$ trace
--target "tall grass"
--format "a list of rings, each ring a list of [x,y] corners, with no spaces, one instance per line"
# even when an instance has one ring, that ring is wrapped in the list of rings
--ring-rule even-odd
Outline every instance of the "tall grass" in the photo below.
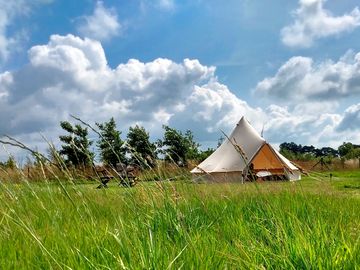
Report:
[[[140,179],[145,180],[134,188],[121,188],[114,184],[108,189],[96,190],[97,183],[79,184],[79,179],[98,178],[95,167],[88,170],[77,170],[68,168],[54,147],[50,145],[54,160],[50,160],[8,136],[8,143],[29,151],[35,156],[37,164],[29,169],[8,170],[4,169],[0,172],[0,269],[212,269],[233,268],[256,269],[306,269],[311,268],[336,269],[356,269],[360,263],[360,203],[359,174],[336,172],[331,180],[320,175],[311,175],[308,179],[295,183],[284,182],[238,184],[194,184],[190,182],[187,170],[178,167],[160,166],[142,172]]]
[[[296,183],[232,184],[193,184],[187,181],[143,183],[132,189],[118,187],[113,184],[109,189],[96,190],[94,185],[61,184],[57,182],[39,183],[1,184],[0,195],[0,269],[179,269],[216,269],[220,268],[271,269],[360,269],[360,205],[359,192],[351,193],[340,185],[333,185],[338,181],[348,181],[339,174],[331,181],[326,178],[307,179]]]

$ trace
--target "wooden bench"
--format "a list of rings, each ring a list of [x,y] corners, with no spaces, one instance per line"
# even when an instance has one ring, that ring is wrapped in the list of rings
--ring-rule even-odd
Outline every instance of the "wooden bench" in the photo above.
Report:
[[[118,175],[115,177],[111,172],[110,174],[111,169],[108,169],[104,166],[100,166],[96,167],[96,171],[100,179],[101,184],[96,187],[99,189],[104,188],[108,188],[107,183],[112,179],[119,179],[119,185],[126,187],[132,187],[136,185],[138,181],[138,179],[136,176],[136,171],[135,167],[131,166],[125,166],[124,164],[118,163],[115,170],[112,170],[114,174]]]

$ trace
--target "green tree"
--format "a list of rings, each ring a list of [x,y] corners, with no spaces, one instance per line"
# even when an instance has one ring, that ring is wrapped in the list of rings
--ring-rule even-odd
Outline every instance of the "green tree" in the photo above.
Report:
[[[121,132],[117,130],[115,121],[113,117],[107,122],[101,123],[96,123],[100,131],[100,137],[98,141],[97,140],[97,145],[100,151],[100,157],[102,162],[111,166],[116,167],[116,164],[120,162],[126,164],[127,162],[125,154],[126,154],[126,150],[123,146],[124,142],[121,138]]]
[[[200,144],[196,142],[195,143],[194,136],[191,130],[187,130],[185,133],[185,137],[184,135],[185,142],[187,149],[185,156],[186,160],[198,160],[200,157],[201,151],[199,150],[200,146]]]
[[[200,145],[194,141],[193,133],[188,129],[184,135],[182,132],[168,126],[163,126],[165,131],[163,140],[158,142],[159,147],[164,147],[163,152],[165,155],[165,159],[170,160],[181,166],[185,166],[187,164],[187,160],[192,159],[198,159],[200,154],[199,147]]]
[[[8,159],[4,162],[2,162],[4,163],[0,162],[0,165],[5,168],[11,169],[15,169],[17,167],[15,159],[11,154]]]
[[[354,149],[353,150],[353,155],[352,153],[353,157],[353,158],[357,158],[358,160],[358,165],[360,169],[360,148],[356,148]]]
[[[347,158],[352,151],[353,151],[354,147],[354,145],[352,143],[348,142],[342,142],[344,143],[340,146],[338,148],[339,153],[341,157],[345,157],[347,160]]]
[[[60,125],[69,135],[63,135],[59,136],[60,140],[63,144],[61,150],[58,152],[64,157],[67,164],[72,165],[77,167],[80,166],[84,166],[91,165],[93,161],[94,155],[89,149],[92,143],[88,138],[88,132],[87,128],[83,128],[81,125],[77,124],[73,126],[69,122],[65,121],[61,121]]]
[[[131,162],[138,165],[142,167],[149,167],[147,166],[154,167],[155,165],[156,155],[155,153],[156,149],[156,145],[150,142],[150,137],[148,132],[146,132],[145,128],[137,125],[134,127],[130,127],[127,136],[127,143],[129,146],[128,151],[131,157]]]
[[[212,154],[215,150],[212,148],[208,148],[208,149],[201,151],[200,152],[197,158],[197,160],[201,162],[202,161],[204,160]]]
[[[358,159],[359,165],[359,169],[360,167],[360,148],[356,147],[358,148],[353,147],[345,156],[345,159]]]

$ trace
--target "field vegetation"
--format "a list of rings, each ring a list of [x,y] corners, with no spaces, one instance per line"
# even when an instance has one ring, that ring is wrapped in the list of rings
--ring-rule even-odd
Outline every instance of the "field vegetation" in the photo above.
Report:
[[[155,269],[222,269],[226,268],[267,269],[360,269],[360,171],[343,171],[328,173],[313,173],[298,182],[229,183],[217,184],[193,184],[185,170],[171,170],[174,181],[145,181],[132,188],[119,187],[115,181],[106,189],[95,189],[96,182],[77,182],[71,181],[31,182],[24,180],[17,182],[1,182],[0,197],[0,269]],[[143,175],[151,179],[152,174],[170,178],[169,172],[153,171]]]
[[[96,123],[97,129],[75,117],[80,124],[61,122],[64,133],[59,139],[63,143],[59,151],[49,142],[49,154],[42,154],[29,148],[14,138],[8,137],[0,142],[27,150],[32,156],[21,167],[10,154],[7,161],[0,163],[0,269],[248,269],[360,269],[360,172],[356,163],[352,170],[344,170],[347,160],[353,159],[358,163],[360,146],[345,142],[338,150],[284,143],[280,150],[286,155],[298,157],[302,167],[312,171],[300,181],[294,182],[281,181],[234,183],[194,183],[188,170],[212,153],[213,149],[201,150],[191,131],[182,132],[164,125],[164,137],[156,142],[150,142],[150,134],[141,126],[130,127],[126,140],[122,139],[113,118],[104,123]],[[136,165],[137,185],[132,188],[119,185],[119,162],[126,169]],[[90,151],[90,145],[96,145],[102,169],[106,169],[114,177],[107,188],[96,189],[102,179],[94,159],[96,155]],[[95,143],[88,138],[88,130],[98,134],[99,140]],[[317,172],[312,170],[337,168],[337,170]]]

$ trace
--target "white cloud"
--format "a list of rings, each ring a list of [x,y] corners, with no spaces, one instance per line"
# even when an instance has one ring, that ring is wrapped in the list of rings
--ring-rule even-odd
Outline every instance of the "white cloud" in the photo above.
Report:
[[[176,10],[177,5],[175,0],[140,0],[140,10],[144,13],[145,13],[150,9],[156,9],[165,12],[171,12],[175,10]]]
[[[22,48],[22,42],[27,39],[27,29],[19,29],[16,27],[14,27],[14,21],[21,16],[28,16],[31,12],[34,7],[45,4],[49,4],[54,0],[34,0],[30,1],[22,0],[0,0],[0,65],[6,62],[12,53]],[[14,28],[11,33],[8,31],[10,27]]]
[[[17,45],[18,41],[17,35],[9,35],[8,31],[8,27],[12,24],[17,15],[26,14],[28,11],[28,6],[24,1],[20,0],[7,1],[5,0],[0,0],[0,58],[0,63],[4,62],[8,59],[10,52],[13,47]]]
[[[175,7],[175,1],[173,0],[158,0],[158,6],[163,9],[168,10],[173,10]]]
[[[319,112],[311,110],[304,112],[293,110],[287,107],[282,107],[275,105],[269,106],[265,111],[268,117],[268,119],[265,125],[265,131],[264,136],[268,141],[277,143],[294,141],[294,142],[303,144],[312,145],[319,147],[328,146],[336,148],[345,141],[349,141],[357,144],[360,143],[360,137],[359,133],[360,125],[360,104],[355,104],[346,109],[343,113],[330,113],[325,111]]]
[[[330,11],[324,9],[323,5],[327,0],[300,0],[298,9],[293,12],[293,15],[295,20],[293,24],[282,29],[281,34],[282,42],[286,45],[292,47],[311,47],[317,39],[338,35],[345,32],[349,32],[360,26],[360,12],[358,7],[354,8],[351,12],[340,16],[333,16]]]
[[[93,14],[89,16],[84,16],[82,23],[78,26],[78,30],[81,35],[90,38],[102,41],[108,40],[120,34],[122,26],[118,20],[118,17],[115,9],[111,8],[105,8],[102,1],[97,1]]]
[[[262,127],[259,124],[266,118],[262,110],[258,108],[253,108],[244,101],[235,96],[228,88],[227,86],[215,81],[211,81],[202,86],[195,86],[194,90],[188,100],[188,110],[193,118],[203,123],[209,123],[207,131],[212,132],[216,132],[220,129],[229,128],[234,126],[239,120],[239,116],[246,115],[248,120],[253,123],[258,130]]]
[[[344,116],[337,128],[338,131],[350,131],[348,130],[359,131],[360,129],[360,103],[359,103],[351,106],[345,110]]]
[[[319,146],[324,146],[328,145],[336,147],[339,145],[339,138],[346,140],[346,135],[336,132],[337,127],[343,116],[335,113],[318,112],[308,111],[305,114],[303,111],[293,110],[287,107],[283,107],[275,105],[271,105],[266,110],[268,120],[265,125],[265,131],[264,135],[267,140],[280,143],[285,141],[289,142],[292,141],[304,144],[313,144]],[[329,135],[333,135],[325,140],[324,138]],[[359,135],[356,139],[360,139]]]
[[[163,109],[159,109],[158,111],[154,113],[154,120],[160,123],[161,124],[165,124],[165,125],[169,124],[169,121],[173,115],[174,114],[169,113],[165,110]]]
[[[137,123],[146,127],[154,137],[162,136],[161,124],[166,124],[182,130],[190,129],[194,131],[197,141],[214,141],[221,136],[220,129],[228,133],[244,114],[259,132],[265,123],[265,136],[270,142],[279,143],[292,140],[299,143],[323,144],[341,142],[351,135],[353,139],[360,139],[359,135],[351,131],[337,128],[355,109],[349,109],[343,114],[327,113],[331,105],[317,106],[318,110],[308,111],[306,106],[284,107],[272,105],[268,108],[255,108],[235,95],[227,86],[218,82],[214,67],[202,65],[198,60],[186,59],[179,63],[160,58],[146,63],[133,59],[114,68],[109,68],[102,46],[98,41],[76,37],[72,35],[63,36],[53,35],[47,44],[33,47],[29,50],[29,63],[19,70],[0,74],[0,134],[7,133],[33,146],[38,145],[40,150],[46,147],[45,143],[39,143],[40,132],[54,142],[62,132],[59,127],[59,121],[68,120],[71,113],[90,123],[107,121],[111,116],[116,119],[121,130],[126,131],[130,125]]]
[[[360,53],[355,54],[350,51],[336,62],[329,60],[319,63],[315,63],[310,57],[293,57],[280,67],[276,74],[272,77],[266,78],[257,84],[255,91],[255,95],[263,95],[289,102],[289,100],[297,102],[304,100],[324,100],[329,101],[349,97],[355,97],[360,96]]]
[[[12,115],[11,121],[1,120],[0,129],[2,133],[20,134],[41,131],[45,132],[57,126],[60,119],[67,119],[70,114],[77,115],[91,122],[103,121],[112,116],[124,120],[124,124],[128,125],[134,122],[150,123],[159,116],[165,122],[170,119],[175,112],[186,110],[187,100],[196,85],[207,81],[214,77],[215,68],[201,65],[199,61],[186,59],[180,64],[167,59],[159,59],[146,63],[133,59],[112,69],[108,66],[102,46],[99,42],[85,38],[83,39],[70,35],[64,36],[52,35],[48,44],[32,47],[29,51],[29,64],[14,72],[5,72],[0,75],[0,118]]]

